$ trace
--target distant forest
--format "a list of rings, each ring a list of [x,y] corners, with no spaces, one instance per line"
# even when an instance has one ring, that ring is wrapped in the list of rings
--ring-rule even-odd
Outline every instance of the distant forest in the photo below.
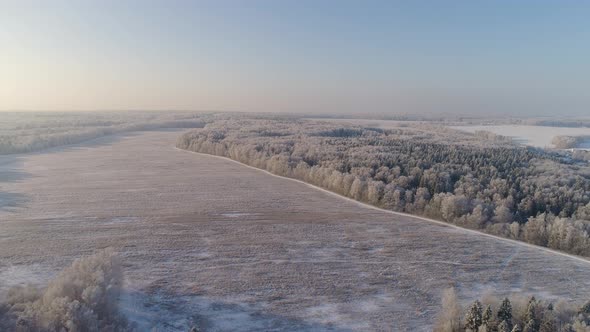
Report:
[[[137,131],[170,128],[199,128],[205,125],[201,119],[206,118],[208,114],[200,113],[176,112],[122,112],[8,112],[2,113],[2,121],[0,121],[0,155],[31,152],[64,145],[73,144],[109,135]]]
[[[435,124],[415,124],[393,129],[370,128],[324,122],[316,120],[243,117],[219,118],[203,128],[181,135],[177,144],[179,148],[227,157],[278,175],[299,179],[348,197],[390,210],[425,216],[464,227],[584,256],[590,256],[590,168],[588,164],[554,152],[517,146],[502,138],[491,138],[487,135],[463,133]]]

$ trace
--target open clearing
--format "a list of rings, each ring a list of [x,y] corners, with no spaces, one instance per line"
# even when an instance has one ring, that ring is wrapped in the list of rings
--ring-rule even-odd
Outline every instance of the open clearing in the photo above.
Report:
[[[564,127],[537,126],[531,125],[467,125],[465,126],[450,126],[450,128],[467,132],[473,133],[477,131],[488,131],[499,135],[511,137],[518,143],[530,146],[544,148],[553,148],[554,146],[551,142],[555,136],[590,136],[590,128]],[[366,127],[373,127],[385,129],[402,128],[407,128],[417,124],[430,122],[418,121],[377,120],[357,119],[343,119],[321,118],[314,118],[314,120],[319,120],[334,123],[340,123],[346,125],[354,125]],[[584,140],[576,149],[590,150],[590,140]]]
[[[155,328],[160,331],[184,330],[194,322],[211,331],[234,330],[405,330],[412,331],[429,330],[439,306],[441,290],[454,285],[462,299],[469,300],[486,290],[533,292],[547,298],[563,297],[581,302],[590,298],[590,262],[566,257],[542,249],[491,238],[405,216],[398,216],[364,207],[296,182],[271,176],[217,157],[179,151],[173,147],[179,131],[157,131],[102,138],[86,144],[39,153],[0,157],[0,292],[18,282],[26,281],[43,284],[75,258],[108,246],[114,247],[123,257],[127,283],[123,303],[125,311],[144,330]]]
[[[490,126],[484,125],[478,126],[454,126],[450,128],[470,132],[482,130],[505,136],[513,137],[518,142],[525,145],[544,148],[553,148],[552,139],[556,136],[590,136],[590,128],[555,127],[543,126],[513,125],[492,125]],[[590,141],[585,141],[577,148],[586,149],[590,149]]]

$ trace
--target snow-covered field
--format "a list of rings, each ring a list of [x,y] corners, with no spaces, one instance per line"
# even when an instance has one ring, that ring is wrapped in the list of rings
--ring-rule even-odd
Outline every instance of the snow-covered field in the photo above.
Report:
[[[480,131],[480,130],[492,132],[500,135],[512,137],[518,142],[525,145],[544,148],[553,148],[552,139],[556,136],[590,136],[590,128],[551,127],[545,126],[511,125],[496,125],[488,126],[483,125],[479,126],[455,126],[450,128],[471,132]],[[590,149],[590,141],[589,141],[583,143],[577,148]]]
[[[563,256],[542,249],[491,238],[405,216],[398,216],[364,207],[297,182],[270,176],[262,172],[216,157],[179,151],[173,147],[179,131],[161,131],[102,138],[82,145],[61,148],[39,153],[0,157],[0,293],[18,282],[44,283],[75,258],[105,247],[113,247],[122,255],[126,277],[125,293],[121,300],[126,314],[144,330],[184,331],[194,323],[207,331],[358,330],[390,330],[427,331],[433,322],[443,289],[454,285],[463,300],[473,299],[487,289],[501,294],[512,291],[532,292],[550,298],[564,298],[579,302],[590,299],[590,262]]]

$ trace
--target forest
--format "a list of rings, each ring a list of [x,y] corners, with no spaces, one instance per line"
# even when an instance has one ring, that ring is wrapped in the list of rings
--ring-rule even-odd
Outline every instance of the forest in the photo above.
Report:
[[[443,291],[442,304],[434,330],[436,332],[461,332],[465,331],[482,332],[585,332],[590,331],[590,301],[580,306],[575,305],[562,300],[555,302],[539,299],[534,296],[527,297],[520,295],[499,299],[490,294],[485,295],[480,299],[475,300],[472,304],[465,308],[462,307],[453,288]]]
[[[518,146],[502,137],[492,137],[487,133],[472,134],[461,132],[433,123],[421,123],[388,129],[365,127],[324,122],[317,120],[239,117],[221,118],[208,122],[205,128],[188,132],[178,139],[177,147],[197,152],[223,156],[279,175],[298,179],[348,197],[386,209],[419,215],[500,236],[583,256],[590,256],[590,168],[587,162],[563,154],[541,149]]]
[[[561,136],[557,136],[552,139],[552,143],[556,148],[561,149],[569,149],[578,147],[581,144],[586,141],[590,141],[590,137],[586,136],[563,136],[559,135]]]

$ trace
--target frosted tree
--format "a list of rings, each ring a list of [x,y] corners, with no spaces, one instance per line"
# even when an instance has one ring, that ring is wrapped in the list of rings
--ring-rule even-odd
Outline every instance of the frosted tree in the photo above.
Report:
[[[510,332],[510,329],[509,325],[506,320],[502,320],[498,326],[498,332]]]
[[[368,187],[368,202],[374,205],[378,205],[379,204],[382,197],[383,197],[385,186],[383,182],[377,181],[370,181]]]
[[[482,326],[485,326],[489,331],[489,327],[492,325],[493,321],[493,315],[492,310],[490,305],[487,305],[483,313],[482,318]]]
[[[37,289],[33,287],[17,287],[10,290],[7,303],[10,308],[9,312],[11,316],[1,317],[0,311],[0,330],[5,331],[15,330],[20,331],[125,331],[133,329],[127,322],[125,317],[118,311],[118,304],[122,279],[122,270],[114,253],[111,249],[107,249],[90,256],[75,260],[72,265],[64,270],[43,289]]]
[[[590,332],[590,327],[583,321],[578,319],[572,324],[571,328],[568,332],[572,331],[573,332]]]
[[[508,208],[504,206],[498,206],[494,211],[494,222],[499,223],[511,223],[513,218],[513,215],[509,208]]]
[[[355,178],[351,186],[350,192],[349,196],[354,199],[357,200],[361,200],[363,197],[363,193],[365,185],[364,180],[363,182],[359,177]]]
[[[554,306],[549,302],[538,300],[533,296],[527,301],[523,301],[524,297],[516,295],[516,299],[514,309],[507,297],[502,301],[498,313],[498,319],[494,320],[489,306],[482,311],[480,301],[475,301],[464,313],[464,325],[458,329],[446,329],[438,328],[434,331],[459,331],[498,332],[590,332],[590,303],[578,307],[566,301],[560,301]],[[457,315],[449,315],[448,305],[437,321],[437,327],[449,327],[452,320]],[[505,319],[501,320],[500,317],[511,319],[515,324]],[[513,317],[512,310],[516,313]]]
[[[504,299],[500,305],[497,315],[498,319],[501,321],[505,321],[509,324],[512,320],[512,306],[510,301],[508,298],[504,298]]]
[[[590,301],[588,301],[580,308],[579,313],[582,314],[590,314]]]
[[[539,328],[539,332],[550,332],[557,331],[557,326],[555,318],[552,314],[548,313],[546,313],[541,323]]]
[[[535,322],[533,320],[529,320],[525,325],[523,331],[524,332],[537,332],[537,329],[535,327]]]
[[[482,324],[482,304],[477,299],[472,305],[467,313],[465,317],[465,327],[472,331],[477,331]]]
[[[525,332],[527,328],[527,326],[531,325],[532,330],[530,330],[534,332],[538,331],[539,323],[538,318],[536,314],[537,304],[537,302],[534,296],[532,296],[527,305],[526,313],[524,318],[527,323],[525,327]]]
[[[434,331],[439,332],[457,332],[462,331],[461,316],[462,309],[460,305],[454,288],[448,288],[443,291],[441,307],[442,307],[437,318],[437,322]]]

